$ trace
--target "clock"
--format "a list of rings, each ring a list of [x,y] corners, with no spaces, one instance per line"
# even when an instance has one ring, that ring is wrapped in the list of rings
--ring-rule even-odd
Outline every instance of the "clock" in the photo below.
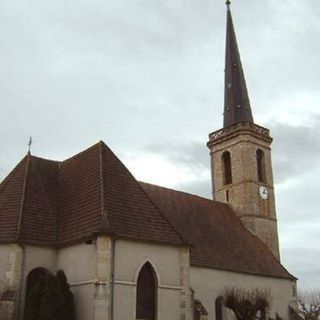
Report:
[[[259,194],[261,198],[265,200],[268,199],[269,194],[268,189],[264,186],[260,186],[259,189]]]

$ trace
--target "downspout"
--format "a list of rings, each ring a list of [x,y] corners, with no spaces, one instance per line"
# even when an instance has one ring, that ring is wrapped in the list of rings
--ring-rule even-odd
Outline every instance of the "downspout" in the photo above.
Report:
[[[116,238],[113,238],[112,245],[112,251],[111,268],[111,297],[110,306],[111,320],[114,320],[114,284],[115,274],[114,276],[115,270],[115,254]]]

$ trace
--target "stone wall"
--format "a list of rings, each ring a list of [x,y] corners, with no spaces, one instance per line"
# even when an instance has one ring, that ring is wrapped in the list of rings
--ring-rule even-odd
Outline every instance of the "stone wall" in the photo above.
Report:
[[[20,314],[21,288],[21,281],[22,270],[24,255],[24,249],[20,245],[16,244],[12,244],[7,246],[0,246],[1,252],[0,256],[3,260],[1,263],[2,285],[2,289],[0,297],[0,308],[1,320],[9,320],[18,319]]]
[[[10,246],[8,245],[0,245],[0,293],[2,292],[5,284],[5,274],[8,267],[9,258],[9,254]]]
[[[241,127],[238,131],[225,134],[209,141],[208,145],[211,151],[212,173],[212,181],[215,201],[228,202],[249,230],[258,235],[262,241],[266,244],[277,258],[280,259],[275,204],[274,189],[270,146],[272,139],[269,137]],[[230,152],[231,157],[232,179],[232,183],[226,185],[224,181],[224,166],[222,156],[225,151]],[[265,181],[261,183],[258,179],[257,168],[257,158],[256,154],[257,150],[262,150],[264,155],[264,169]],[[269,193],[267,199],[262,199],[259,193],[259,188],[262,186],[266,187]]]

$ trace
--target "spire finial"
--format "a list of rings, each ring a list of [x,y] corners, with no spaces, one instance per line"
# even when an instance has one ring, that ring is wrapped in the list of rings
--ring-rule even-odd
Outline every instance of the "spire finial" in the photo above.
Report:
[[[226,1],[227,9],[230,10],[230,6],[231,4],[230,0],[228,0]]]
[[[33,140],[32,142],[32,136],[29,137],[28,148],[28,154],[31,154],[31,148],[32,144]]]

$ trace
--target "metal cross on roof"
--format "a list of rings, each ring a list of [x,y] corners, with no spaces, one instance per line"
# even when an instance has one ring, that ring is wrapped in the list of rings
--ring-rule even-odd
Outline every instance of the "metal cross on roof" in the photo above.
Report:
[[[32,143],[33,142],[32,137],[33,136],[30,136],[28,144],[28,152],[30,155]]]

